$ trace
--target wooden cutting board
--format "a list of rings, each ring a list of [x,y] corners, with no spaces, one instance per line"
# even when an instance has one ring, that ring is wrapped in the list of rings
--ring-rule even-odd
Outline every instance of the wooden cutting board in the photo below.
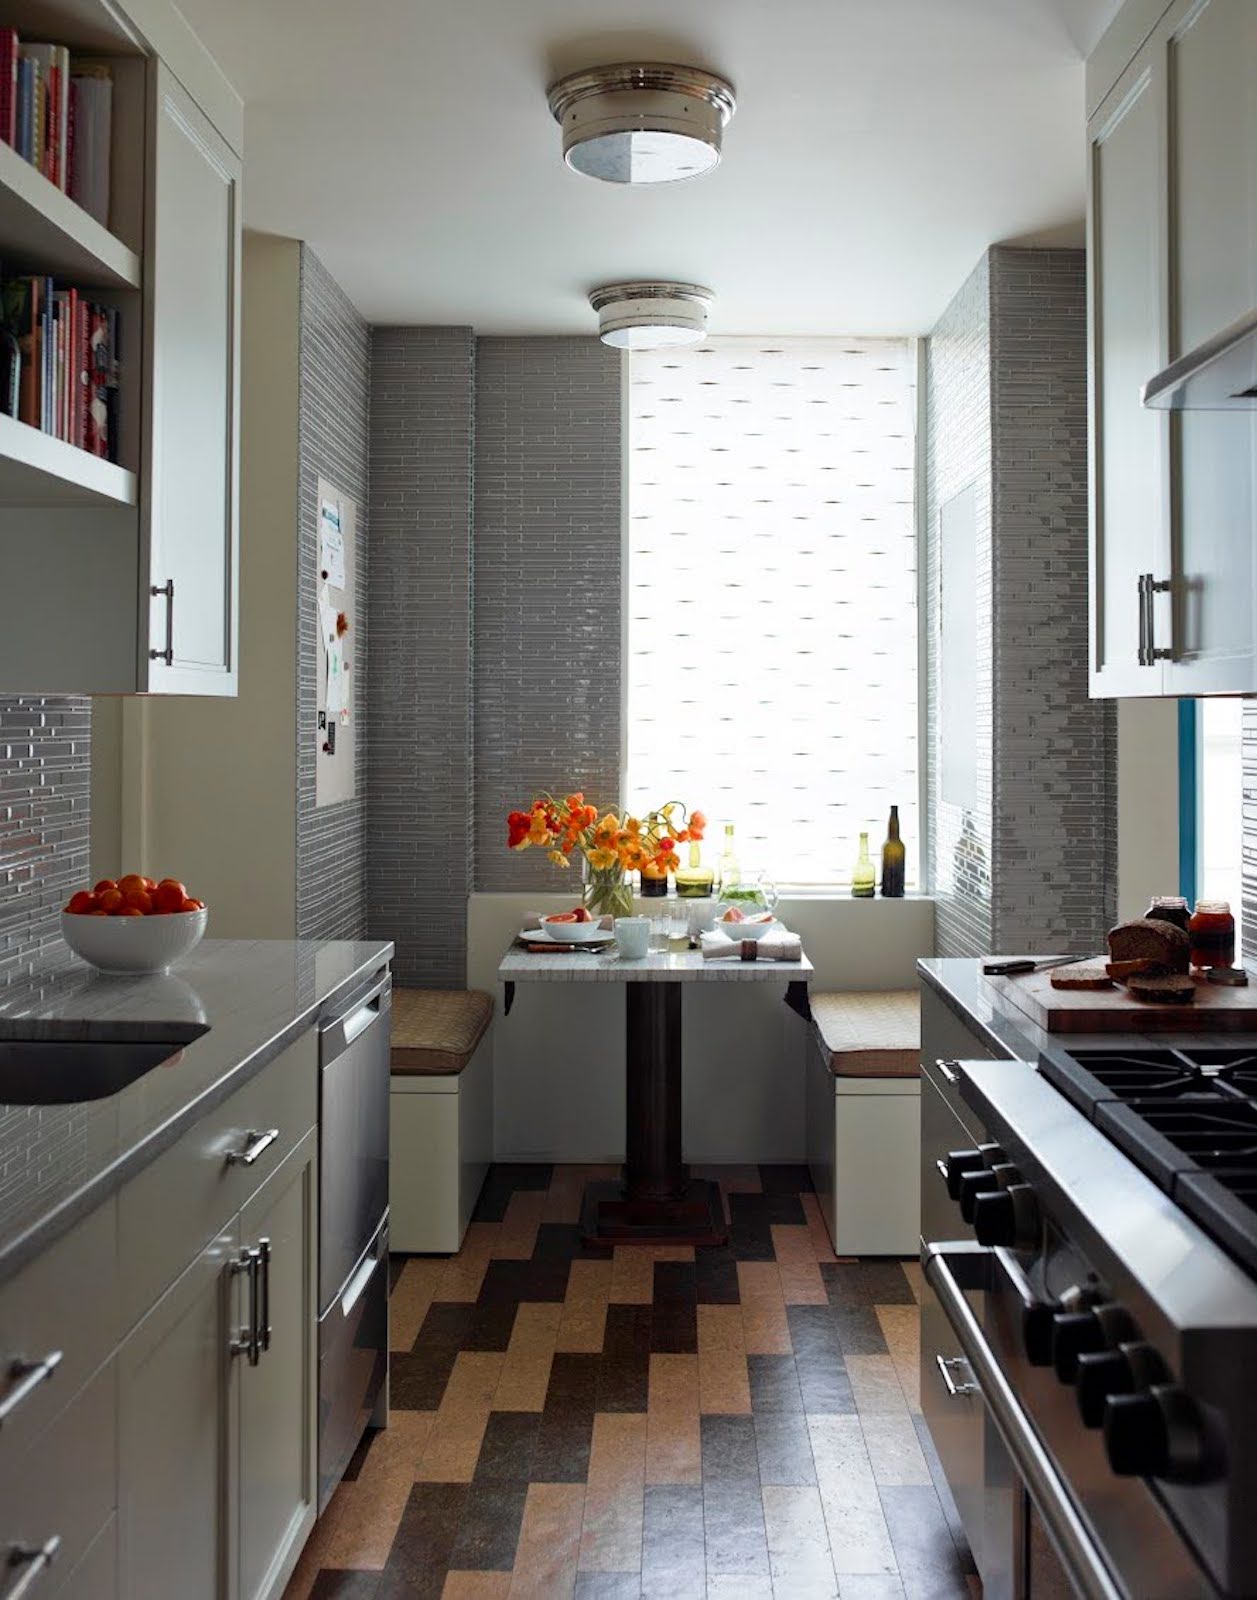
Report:
[[[1194,1003],[1176,1006],[1144,1002],[1133,998],[1121,984],[1107,990],[1064,990],[1051,987],[1049,970],[1003,977],[984,976],[982,981],[1003,999],[1011,1003],[1044,1030],[1055,1033],[1125,1033],[1151,1031],[1208,1032],[1257,1032],[1257,982],[1238,989],[1198,982]]]

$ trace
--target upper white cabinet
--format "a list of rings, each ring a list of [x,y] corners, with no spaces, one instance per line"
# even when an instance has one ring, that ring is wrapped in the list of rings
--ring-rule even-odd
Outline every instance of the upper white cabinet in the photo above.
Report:
[[[1137,53],[1099,100],[1088,128],[1092,491],[1091,680],[1094,697],[1253,692],[1257,682],[1257,412],[1152,411],[1141,406],[1141,386],[1166,365],[1257,307],[1257,9],[1247,0],[1177,0],[1153,19]],[[1149,15],[1146,0],[1130,0],[1114,27],[1118,33],[1128,14]]]
[[[0,693],[153,693],[235,695],[237,683],[238,583],[238,389],[240,306],[240,103],[170,0],[131,0],[125,15],[103,0],[17,0],[11,21],[25,39],[55,41],[109,60],[113,83],[112,180],[107,228],[5,144],[0,143],[0,255],[8,275],[47,275],[118,314],[118,392],[113,416],[116,462],[6,415],[0,415],[0,553],[11,594],[20,597],[14,626],[0,636]]]

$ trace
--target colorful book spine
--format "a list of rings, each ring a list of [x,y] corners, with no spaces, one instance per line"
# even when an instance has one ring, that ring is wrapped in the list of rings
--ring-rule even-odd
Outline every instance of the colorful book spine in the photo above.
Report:
[[[0,29],[0,137],[11,146],[16,147],[17,108],[18,96],[18,58],[19,42],[17,32],[10,28]]]

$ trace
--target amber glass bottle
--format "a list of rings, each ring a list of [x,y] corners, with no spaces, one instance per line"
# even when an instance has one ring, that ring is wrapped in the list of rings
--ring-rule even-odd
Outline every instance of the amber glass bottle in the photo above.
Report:
[[[900,838],[900,828],[897,804],[891,807],[888,828],[888,835],[882,849],[881,893],[884,898],[902,898],[905,893],[906,861],[906,849]]]

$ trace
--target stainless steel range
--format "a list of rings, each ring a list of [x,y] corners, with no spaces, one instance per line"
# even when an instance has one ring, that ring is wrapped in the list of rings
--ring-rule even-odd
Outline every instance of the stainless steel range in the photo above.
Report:
[[[924,1269],[947,1321],[940,1338],[923,1325],[923,1404],[978,1557],[988,1597],[1070,1594],[1150,1600],[1257,1596],[1257,1056],[1229,1048],[1065,1051],[1052,1046],[1035,1067],[1016,1061],[940,1061],[922,1087],[953,1085],[986,1142],[949,1144],[956,1118],[922,1118],[928,1139],[941,1135],[949,1147],[923,1150],[923,1163],[937,1192],[923,1246]]]

